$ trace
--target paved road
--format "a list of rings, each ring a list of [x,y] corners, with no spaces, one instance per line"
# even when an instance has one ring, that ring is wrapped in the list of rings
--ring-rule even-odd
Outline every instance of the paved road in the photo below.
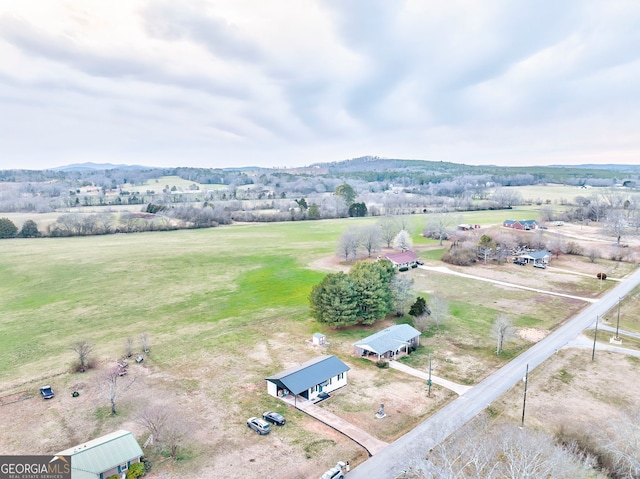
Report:
[[[640,270],[638,270],[597,301],[589,306],[560,328],[539,342],[467,392],[443,408],[409,432],[357,467],[347,475],[348,479],[395,478],[410,466],[426,455],[429,450],[437,445],[483,410],[524,377],[527,365],[531,371],[557,350],[563,347],[580,335],[583,330],[593,325],[597,316],[602,315],[615,306],[620,298],[628,294],[636,285],[640,284]]]

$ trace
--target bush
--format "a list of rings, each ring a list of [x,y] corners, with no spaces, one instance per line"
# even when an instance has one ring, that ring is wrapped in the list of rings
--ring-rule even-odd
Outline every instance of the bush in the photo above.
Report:
[[[452,264],[462,266],[469,266],[473,264],[477,261],[476,257],[475,252],[469,249],[459,248],[455,248],[445,253],[442,257],[442,261]]]
[[[127,479],[136,479],[145,474],[145,466],[143,463],[139,462],[131,465],[128,470],[126,476]]]
[[[571,241],[569,241],[566,246],[566,253],[570,255],[582,255],[583,251],[583,248],[578,243]]]
[[[114,474],[112,475],[107,477],[106,479],[120,479],[120,475],[116,474]]]
[[[376,362],[376,366],[381,369],[385,369],[389,368],[389,364],[388,362],[383,360],[380,360]]]
[[[600,272],[596,274],[597,278],[601,280],[605,280],[607,277],[606,273],[602,272]]]
[[[150,461],[145,457],[143,455],[140,460],[142,464],[143,463],[145,470],[145,472],[147,472],[151,471],[152,467],[152,465]]]

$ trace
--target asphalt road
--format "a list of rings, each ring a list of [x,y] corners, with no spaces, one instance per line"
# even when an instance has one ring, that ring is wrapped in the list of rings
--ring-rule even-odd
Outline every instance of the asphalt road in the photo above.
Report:
[[[529,372],[596,322],[597,316],[603,315],[640,283],[640,269],[639,269],[594,303],[589,306],[557,330],[536,344],[464,394],[450,403],[409,432],[357,467],[347,475],[347,479],[390,479],[398,477],[409,467],[417,463],[421,457],[425,457],[429,451],[470,420],[517,383],[522,381],[528,364]],[[588,353],[584,360],[590,360],[592,354]]]

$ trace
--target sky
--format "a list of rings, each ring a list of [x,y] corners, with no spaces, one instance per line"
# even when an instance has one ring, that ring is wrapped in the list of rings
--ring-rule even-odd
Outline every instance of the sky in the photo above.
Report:
[[[40,169],[85,162],[175,167],[297,167],[370,155],[382,157],[514,166],[599,163],[640,164],[640,3],[636,0],[285,0],[0,0],[0,168]]]

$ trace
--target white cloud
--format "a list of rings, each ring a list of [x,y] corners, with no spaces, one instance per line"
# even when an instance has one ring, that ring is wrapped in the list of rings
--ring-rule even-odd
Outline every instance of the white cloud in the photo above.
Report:
[[[385,0],[319,1],[196,0],[104,2],[96,0],[79,2],[34,0],[0,8],[0,108],[0,167],[42,168],[78,161],[103,161],[174,166],[304,165],[317,161],[333,161],[365,154],[474,163],[537,164],[588,162],[638,162],[640,115],[640,32],[635,25],[640,6],[636,1],[556,1],[470,0],[389,2]]]

